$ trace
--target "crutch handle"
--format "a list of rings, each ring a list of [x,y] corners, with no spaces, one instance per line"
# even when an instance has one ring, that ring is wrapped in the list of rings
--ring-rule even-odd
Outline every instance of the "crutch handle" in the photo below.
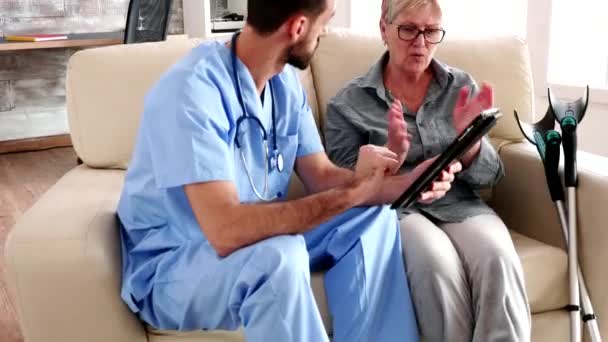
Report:
[[[577,152],[577,138],[576,133],[578,124],[582,121],[588,108],[589,98],[589,88],[587,85],[584,95],[574,102],[564,102],[556,98],[550,88],[548,90],[548,98],[550,110],[556,121],[560,124],[563,138],[563,142],[565,162],[565,181],[566,187],[575,187],[578,185],[576,156]]]
[[[557,131],[551,130],[546,133],[544,138],[545,144],[545,157],[544,161],[545,167],[545,174],[552,201],[564,201],[565,197],[561,182],[559,175],[560,147],[562,139],[560,135]]]
[[[577,162],[576,158],[577,150],[577,138],[576,131],[578,123],[576,117],[569,115],[562,119],[560,123],[562,130],[562,136],[564,152],[565,166],[565,183],[566,187],[576,187],[578,182],[577,173]]]

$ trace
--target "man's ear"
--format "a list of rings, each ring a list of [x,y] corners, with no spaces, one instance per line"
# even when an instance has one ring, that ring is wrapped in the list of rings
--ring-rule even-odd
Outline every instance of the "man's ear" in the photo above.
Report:
[[[294,43],[300,40],[304,36],[305,36],[310,27],[310,19],[303,15],[298,15],[288,20],[287,25],[287,29],[290,41]]]

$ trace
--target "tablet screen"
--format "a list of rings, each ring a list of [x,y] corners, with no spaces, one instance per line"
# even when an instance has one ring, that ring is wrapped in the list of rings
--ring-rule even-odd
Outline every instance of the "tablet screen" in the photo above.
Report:
[[[412,204],[424,190],[429,188],[432,182],[438,178],[442,171],[446,169],[454,161],[458,159],[488,132],[496,123],[498,119],[502,116],[497,108],[493,108],[482,112],[449,146],[423,173],[422,175],[415,180],[391,206],[392,210],[402,207],[406,207]]]

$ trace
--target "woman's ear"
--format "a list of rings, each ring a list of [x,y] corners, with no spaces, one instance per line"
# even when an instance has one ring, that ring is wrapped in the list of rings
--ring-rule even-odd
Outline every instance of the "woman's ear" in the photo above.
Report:
[[[384,19],[380,19],[379,24],[381,35],[381,37],[384,43],[384,45],[387,45],[387,38],[386,33],[387,35],[387,24],[385,20]]]
[[[382,0],[381,9],[381,15],[380,19],[379,24],[381,35],[383,41],[385,46],[387,45],[387,39],[386,35],[387,25],[385,18],[387,18],[388,7],[388,3],[387,0]]]

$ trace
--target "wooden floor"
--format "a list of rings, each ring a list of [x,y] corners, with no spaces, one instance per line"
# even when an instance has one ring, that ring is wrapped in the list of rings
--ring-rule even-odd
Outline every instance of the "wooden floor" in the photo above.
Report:
[[[4,244],[8,233],[18,218],[26,210],[51,186],[64,174],[76,165],[76,156],[73,148],[59,148],[50,150],[24,153],[0,154],[0,342],[23,342],[16,318],[15,311],[9,299],[5,283],[6,275],[4,257]]]

